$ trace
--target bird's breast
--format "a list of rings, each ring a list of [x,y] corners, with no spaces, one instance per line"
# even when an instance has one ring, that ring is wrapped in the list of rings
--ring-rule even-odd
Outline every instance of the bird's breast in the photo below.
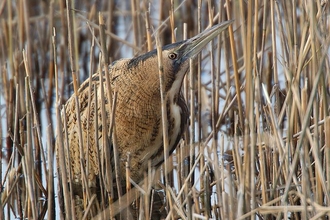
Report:
[[[133,81],[128,81],[126,77],[125,80],[118,80],[117,85],[118,91],[115,114],[115,124],[120,156],[124,161],[128,152],[131,156],[132,177],[134,180],[134,172],[138,176],[144,176],[139,173],[145,171],[148,166],[148,161],[151,160],[152,166],[159,166],[164,160],[164,148],[163,135],[161,101],[159,88],[159,84],[156,80],[144,82],[136,83],[132,86]],[[175,81],[165,97],[166,104],[169,153],[172,153],[180,140],[183,129],[186,123],[186,114],[183,114],[187,108],[184,100],[180,93],[180,82]]]
[[[181,122],[182,108],[176,103],[172,103],[169,108],[168,117],[168,126],[169,146],[172,147],[177,147],[173,145],[175,145],[179,136],[181,136]]]

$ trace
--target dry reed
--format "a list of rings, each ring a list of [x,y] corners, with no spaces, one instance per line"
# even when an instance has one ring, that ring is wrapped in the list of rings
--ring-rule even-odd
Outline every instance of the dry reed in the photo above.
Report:
[[[257,0],[243,1],[214,0],[202,1],[98,1],[94,4],[90,1],[32,1],[7,1],[0,3],[0,63],[1,67],[0,86],[1,183],[0,219],[26,218],[33,219],[57,219],[64,218],[58,207],[59,202],[66,206],[66,217],[75,218],[73,199],[67,184],[63,184],[63,198],[57,197],[57,183],[68,183],[67,176],[57,172],[56,165],[65,171],[64,155],[69,147],[62,144],[58,150],[59,164],[54,164],[55,150],[55,137],[61,144],[66,138],[65,124],[60,121],[60,112],[66,99],[73,94],[77,97],[79,84],[100,69],[107,71],[107,67],[111,61],[144,53],[156,47],[156,42],[163,45],[194,36],[206,28],[224,20],[234,19],[234,23],[194,60],[184,82],[183,91],[190,107],[190,121],[183,140],[173,155],[167,158],[161,168],[162,172],[154,178],[151,168],[146,174],[145,184],[140,186],[127,184],[128,194],[113,189],[121,189],[119,180],[113,185],[111,180],[113,175],[119,178],[118,168],[113,170],[110,163],[100,168],[102,179],[107,179],[101,187],[103,197],[99,208],[104,211],[98,218],[114,215],[133,202],[138,205],[140,219],[152,219],[152,194],[167,193],[161,208],[165,219],[328,219],[330,214],[330,110],[329,23],[330,7],[328,1],[310,1],[306,0],[280,1]],[[84,181],[86,217],[96,211],[89,208],[96,200]],[[108,125],[103,121],[96,121],[95,126],[108,126],[104,137],[111,135],[115,141],[115,124]],[[113,101],[112,111],[115,111],[116,95],[111,93],[110,75],[103,93]],[[106,158],[115,153],[103,148],[101,157]],[[107,200],[112,201],[108,209],[102,202]],[[113,201],[114,193],[119,193],[119,201]],[[129,175],[129,155],[127,155],[127,174]],[[103,112],[105,103],[98,103]]]

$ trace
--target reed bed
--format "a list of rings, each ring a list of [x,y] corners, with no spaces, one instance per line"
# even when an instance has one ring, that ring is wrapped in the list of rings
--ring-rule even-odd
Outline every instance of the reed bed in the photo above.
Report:
[[[163,219],[328,219],[330,214],[330,116],[329,26],[330,7],[328,1],[293,0],[289,1],[250,0],[246,1],[213,0],[177,1],[68,1],[15,1],[9,0],[0,2],[0,63],[1,67],[0,86],[1,179],[0,219],[60,219],[66,215],[71,219],[74,213],[60,213],[57,187],[59,174],[55,162],[55,139],[63,141],[60,111],[65,102],[89,76],[113,61],[125,57],[132,57],[156,48],[156,38],[163,45],[194,36],[203,30],[221,21],[233,19],[234,23],[191,63],[191,69],[184,82],[183,91],[190,108],[190,121],[183,140],[173,155],[169,157],[161,168],[157,178],[149,171],[144,185],[136,186],[123,195],[101,214],[117,213],[126,204],[133,202],[138,207],[140,219],[154,219],[150,214],[151,195],[156,193],[163,197],[161,206]],[[72,199],[69,194],[63,194],[69,205]]]

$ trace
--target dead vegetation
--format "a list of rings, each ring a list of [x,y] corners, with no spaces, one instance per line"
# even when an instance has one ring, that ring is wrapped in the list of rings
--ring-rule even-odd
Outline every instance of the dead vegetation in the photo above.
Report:
[[[146,173],[146,179],[156,179],[152,185],[161,192],[167,192],[163,208],[167,219],[327,219],[330,214],[330,123],[329,22],[330,8],[327,0],[259,1],[200,0],[190,1],[96,1],[16,1],[8,0],[0,2],[0,63],[1,67],[0,88],[1,180],[0,219],[26,218],[31,219],[59,219],[61,215],[58,208],[57,185],[57,174],[54,159],[55,138],[66,138],[57,136],[59,112],[66,100],[78,86],[101,66],[123,57],[131,57],[155,48],[155,36],[159,36],[163,45],[192,36],[220,21],[234,19],[234,25],[216,40],[193,63],[184,83],[184,92],[190,108],[190,124],[186,132],[184,140],[166,163],[170,171],[167,184],[161,181],[164,177],[154,178],[150,172]],[[118,202],[114,203],[104,214],[118,212],[127,199],[133,199],[139,208],[141,219],[151,219],[149,207],[152,181],[145,181],[149,183],[133,189]],[[86,201],[86,208],[93,199],[92,195]],[[100,59],[101,51],[105,52],[104,59]],[[102,17],[105,25],[99,25]]]

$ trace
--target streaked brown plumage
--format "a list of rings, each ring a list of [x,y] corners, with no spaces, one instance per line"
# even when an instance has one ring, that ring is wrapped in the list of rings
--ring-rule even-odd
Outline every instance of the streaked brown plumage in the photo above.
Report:
[[[122,59],[113,63],[109,68],[112,79],[112,88],[117,91],[115,118],[115,124],[120,163],[120,171],[124,175],[126,156],[128,152],[131,156],[131,178],[136,182],[141,181],[150,159],[153,167],[159,166],[163,160],[163,142],[160,89],[158,63],[156,50],[131,59]],[[170,153],[174,150],[180,140],[188,118],[188,108],[180,91],[183,79],[188,70],[189,64],[188,60],[200,52],[205,45],[227,27],[232,21],[227,21],[215,26],[188,40],[164,46],[162,52],[165,80],[165,87],[169,143]],[[89,80],[85,81],[80,87],[78,94],[83,140],[84,158],[83,162],[88,164],[88,187],[97,187],[97,180],[100,172],[99,167],[100,162],[99,157],[102,147],[101,102],[104,102],[107,115],[107,123],[110,124],[109,105],[109,99],[101,100],[100,74],[92,75],[93,88],[89,88]],[[65,106],[65,112],[67,123],[69,154],[65,160],[71,163],[67,165],[71,172],[74,185],[81,186],[81,177],[80,152],[75,97],[70,97]],[[98,140],[95,140],[95,132],[94,123],[98,117]],[[87,103],[90,89],[92,94],[91,102]],[[95,91],[97,94],[97,111],[95,108],[96,104],[94,98]],[[106,86],[104,74],[104,87]],[[107,159],[112,161],[112,157]],[[96,89],[94,92],[94,84]]]

